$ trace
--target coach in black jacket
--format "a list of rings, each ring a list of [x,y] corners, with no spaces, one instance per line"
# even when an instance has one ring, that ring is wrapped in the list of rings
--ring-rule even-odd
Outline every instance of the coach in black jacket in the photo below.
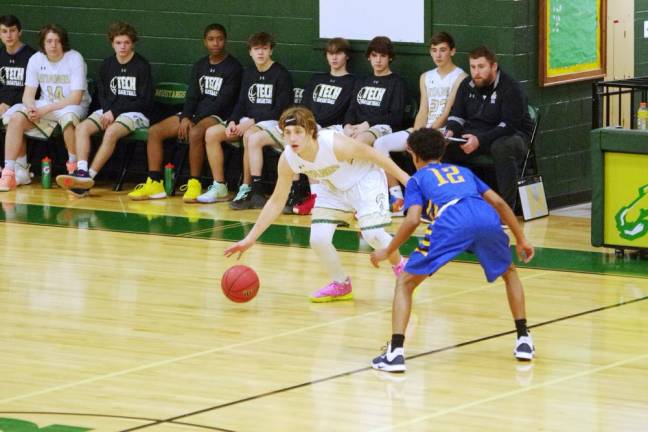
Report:
[[[530,118],[528,114],[527,100],[518,82],[499,69],[495,53],[487,47],[482,46],[470,51],[469,58],[471,77],[467,77],[460,85],[446,127],[446,136],[462,137],[468,140],[463,144],[450,142],[447,149],[445,161],[454,163],[470,165],[471,159],[479,155],[490,154],[494,161],[498,192],[514,210],[517,197],[517,189],[516,185],[518,166],[526,154],[530,136]]]

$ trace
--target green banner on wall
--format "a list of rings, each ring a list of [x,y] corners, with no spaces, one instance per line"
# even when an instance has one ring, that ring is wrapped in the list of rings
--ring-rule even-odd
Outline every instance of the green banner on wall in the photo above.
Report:
[[[600,62],[599,34],[600,30],[599,22],[600,0],[550,0],[547,10],[548,16],[548,76],[587,70],[596,67]]]

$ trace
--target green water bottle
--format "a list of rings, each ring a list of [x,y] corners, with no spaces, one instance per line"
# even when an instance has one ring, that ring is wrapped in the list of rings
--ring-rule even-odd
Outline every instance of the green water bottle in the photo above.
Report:
[[[52,187],[51,176],[51,159],[47,156],[42,159],[41,166],[41,184],[44,189],[49,189]]]
[[[173,192],[174,182],[174,170],[175,168],[173,164],[169,162],[165,165],[164,170],[164,188],[167,196],[171,196]]]

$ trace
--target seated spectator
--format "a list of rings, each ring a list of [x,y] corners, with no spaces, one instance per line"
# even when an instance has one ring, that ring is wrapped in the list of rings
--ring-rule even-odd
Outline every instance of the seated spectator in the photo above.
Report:
[[[460,85],[448,119],[446,137],[461,137],[468,140],[464,143],[451,142],[448,146],[444,162],[470,165],[473,158],[480,155],[489,155],[493,157],[498,192],[511,208],[515,209],[517,197],[517,184],[518,166],[526,155],[530,137],[530,119],[528,114],[527,99],[519,83],[499,68],[496,55],[490,48],[482,46],[470,51],[469,60],[471,77],[465,79]]]
[[[208,159],[215,182],[207,192],[198,197],[199,202],[210,203],[226,199],[228,194],[227,187],[220,181],[224,175],[224,163],[222,143],[242,140],[244,148],[243,163],[243,181],[234,200],[230,205],[231,209],[261,208],[265,202],[263,195],[257,194],[261,201],[251,201],[253,187],[256,191],[261,188],[261,178],[260,173],[253,175],[250,170],[250,158],[249,153],[250,137],[257,132],[264,131],[271,135],[275,144],[281,146],[281,133],[277,126],[279,115],[291,104],[293,91],[292,79],[287,69],[282,65],[272,60],[272,55],[275,44],[273,37],[265,31],[251,35],[248,39],[248,47],[254,66],[245,69],[238,99],[228,125],[216,125],[208,129],[206,135],[206,146]]]
[[[82,56],[70,47],[67,31],[56,25],[48,24],[41,28],[39,35],[39,44],[41,51],[33,55],[28,62],[22,103],[12,106],[5,114],[5,118],[9,118],[5,140],[5,164],[0,181],[0,191],[10,191],[17,187],[15,171],[16,160],[24,145],[23,133],[27,132],[45,138],[49,138],[58,124],[61,128],[68,153],[67,167],[69,174],[76,169],[75,132],[76,125],[86,116],[91,99],[87,90],[86,73],[86,65]],[[36,100],[36,93],[40,87],[40,98]]]
[[[166,194],[163,185],[163,140],[176,137],[189,143],[189,165],[190,175],[183,198],[185,202],[194,203],[202,192],[202,187],[199,179],[205,161],[205,134],[208,128],[217,125],[223,125],[230,114],[238,96],[243,68],[238,60],[226,51],[227,31],[221,24],[213,23],[207,26],[203,33],[203,43],[208,54],[196,62],[192,67],[185,104],[182,111],[177,115],[173,115],[154,125],[149,130],[147,145],[148,167],[149,171],[146,183],[138,186],[127,196],[134,200],[141,200],[165,198]],[[215,179],[224,184],[224,176]]]
[[[395,130],[399,130],[402,124],[407,92],[405,81],[390,69],[390,64],[395,55],[393,45],[389,37],[379,36],[372,39],[366,50],[366,56],[372,67],[372,75],[357,80],[350,106],[345,116],[344,134],[367,144],[372,145],[377,138],[391,133]]]
[[[466,76],[465,72],[453,63],[453,57],[456,52],[455,43],[451,35],[445,32],[438,32],[433,35],[430,41],[429,52],[436,68],[422,73],[419,80],[420,90],[420,105],[412,128],[394,133],[378,138],[374,144],[374,148],[387,156],[392,152],[402,151],[406,149],[408,136],[414,131],[424,127],[429,128],[440,129],[445,126],[458,86]],[[402,216],[403,198],[402,190],[396,179],[387,173],[388,184],[390,193],[390,205],[392,212],[392,216]]]
[[[30,58],[36,51],[30,46],[22,42],[22,27],[18,18],[13,15],[0,16],[0,36],[3,46],[0,50],[0,93],[0,115],[7,124],[10,118],[3,116],[11,107],[21,102],[25,84],[25,78],[27,65]],[[26,144],[24,136],[15,165],[15,176],[17,185],[32,183],[26,153]]]
[[[128,135],[138,128],[149,127],[149,118],[152,107],[153,94],[151,68],[149,62],[135,51],[135,44],[138,40],[136,30],[129,24],[122,22],[115,22],[109,26],[108,38],[116,54],[105,59],[100,66],[97,86],[100,109],[94,112],[76,128],[76,145],[78,157],[77,170],[72,174],[57,176],[56,181],[58,185],[78,197],[86,196],[94,184],[94,178],[112,155],[118,140]],[[91,136],[100,131],[104,132],[101,143],[89,168],[88,159],[90,154]]]

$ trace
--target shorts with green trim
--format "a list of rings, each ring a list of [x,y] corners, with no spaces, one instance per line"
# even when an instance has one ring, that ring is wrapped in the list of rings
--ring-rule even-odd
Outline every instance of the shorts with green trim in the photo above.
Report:
[[[144,128],[148,128],[150,124],[149,119],[140,112],[127,112],[121,114],[115,119],[115,123],[118,123],[124,126],[129,132],[133,132],[135,129]],[[101,130],[103,130],[101,126],[101,118],[103,114],[103,110],[99,109],[92,113],[87,119],[90,120]]]
[[[392,133],[392,129],[389,125],[377,124],[362,132],[368,132],[372,134],[376,139],[381,137]],[[340,124],[332,125],[323,129],[329,130],[333,130],[340,133],[344,133],[344,126]]]
[[[363,230],[388,226],[391,222],[391,216],[389,208],[387,189],[387,182],[384,172],[377,168],[370,171],[353,187],[345,191],[341,191],[324,180],[318,185],[312,185],[317,196],[312,213],[312,223],[350,224],[356,216],[358,227]]]
[[[255,126],[264,131],[272,138],[274,147],[283,150],[285,146],[283,135],[281,130],[278,125],[278,121],[274,120],[265,120],[255,123],[254,127]],[[245,117],[241,119],[242,123],[246,118]]]
[[[377,124],[372,126],[367,130],[364,132],[368,132],[372,134],[376,139],[381,137],[392,133],[392,129],[391,126],[383,124]]]
[[[59,124],[63,130],[70,125],[76,126],[87,114],[87,105],[69,105],[60,109],[48,113],[35,123],[33,123],[35,127],[26,131],[26,135],[38,138],[49,138]],[[9,108],[3,117],[3,121],[6,126],[14,113],[19,113],[27,117],[27,108],[24,104],[20,103]],[[46,100],[36,100],[35,104],[38,109],[53,103]]]

